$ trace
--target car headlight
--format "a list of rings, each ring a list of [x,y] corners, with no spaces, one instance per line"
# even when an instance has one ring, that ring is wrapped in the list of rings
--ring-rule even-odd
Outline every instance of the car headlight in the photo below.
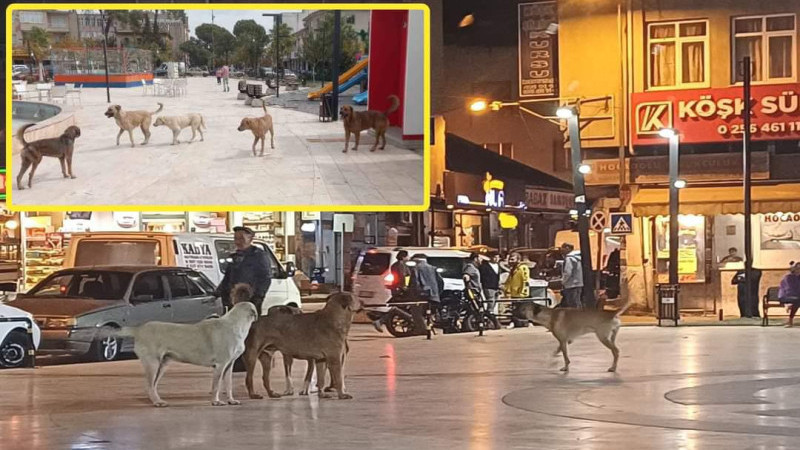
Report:
[[[46,323],[46,328],[70,328],[74,327],[76,323],[75,318],[49,318]]]

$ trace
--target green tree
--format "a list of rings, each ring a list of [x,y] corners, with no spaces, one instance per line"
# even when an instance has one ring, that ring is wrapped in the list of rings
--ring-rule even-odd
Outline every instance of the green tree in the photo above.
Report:
[[[295,44],[295,38],[293,35],[293,29],[283,22],[279,28],[278,50],[280,61],[286,61],[290,56]],[[275,67],[275,63],[274,59],[275,55],[275,27],[273,26],[268,35],[268,45],[265,56],[268,65]]]
[[[313,68],[316,74],[321,78],[326,79],[330,78],[330,72],[333,48],[332,40],[333,34],[334,12],[327,12],[316,29],[309,29],[307,34],[303,41],[302,53],[304,58]],[[355,57],[361,48],[361,40],[351,24],[341,23],[340,56],[340,73],[348,69],[356,62]]]
[[[259,63],[264,51],[268,39],[264,27],[258,24],[255,20],[250,19],[248,20],[238,20],[234,27],[233,33],[236,37],[238,50],[237,55],[247,66],[258,70]]]
[[[32,53],[38,65],[39,77],[40,80],[44,80],[43,60],[49,58],[50,48],[50,43],[48,34],[44,29],[37,27],[33,27],[31,30],[23,32],[23,42],[29,53]]]
[[[209,51],[209,55],[213,55],[215,61],[210,60],[205,63],[210,67],[219,65],[222,63],[228,64],[237,48],[237,39],[231,32],[226,29],[215,24],[205,23],[195,28],[195,33],[197,37],[205,46]],[[211,52],[213,48],[213,54]]]
[[[195,37],[191,37],[190,40],[185,42],[180,45],[180,50],[189,56],[190,64],[192,66],[197,66],[210,65],[211,55],[211,51],[207,48],[205,43]]]

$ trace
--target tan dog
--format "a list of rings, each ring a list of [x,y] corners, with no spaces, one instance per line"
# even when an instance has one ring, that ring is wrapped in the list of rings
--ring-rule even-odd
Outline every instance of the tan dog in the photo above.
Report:
[[[134,351],[144,367],[148,395],[154,406],[163,407],[168,405],[160,397],[157,391],[158,384],[169,361],[175,361],[213,368],[213,393],[212,406],[222,406],[226,403],[219,400],[220,387],[224,381],[227,386],[227,404],[233,405],[240,404],[233,398],[232,369],[235,361],[245,350],[244,341],[258,316],[255,305],[245,300],[250,298],[252,290],[245,284],[237,284],[233,289],[231,295],[234,305],[228,313],[219,318],[207,319],[195,324],[181,324],[152,321],[135,328],[124,327],[115,335],[134,337]]]
[[[60,137],[44,139],[32,142],[26,142],[24,136],[26,130],[35,124],[26,124],[19,129],[17,133],[17,138],[23,143],[23,148],[20,153],[21,159],[21,165],[20,172],[17,176],[17,186],[19,190],[24,189],[22,185],[22,179],[26,171],[30,168],[28,180],[28,188],[32,187],[32,180],[37,167],[45,156],[58,158],[61,164],[62,172],[64,178],[76,178],[73,173],[72,168],[72,160],[75,139],[81,135],[80,129],[76,126],[69,126]]]
[[[265,115],[259,118],[243,118],[240,123],[238,130],[239,131],[251,130],[255,138],[252,148],[254,156],[256,156],[256,145],[260,139],[261,141],[261,149],[260,156],[264,156],[264,150],[266,134],[268,131],[270,134],[271,144],[271,148],[274,149],[274,131],[272,117],[267,113],[266,106],[262,103]]]
[[[345,105],[340,108],[340,115],[344,124],[346,144],[345,145],[344,154],[348,151],[350,137],[351,133],[355,135],[355,144],[352,150],[356,151],[360,140],[360,132],[369,129],[374,129],[376,133],[375,139],[375,143],[370,151],[375,151],[378,145],[379,140],[382,140],[381,150],[385,149],[386,143],[386,139],[385,135],[389,125],[389,120],[387,116],[397,110],[400,104],[399,98],[395,95],[390,95],[391,105],[386,111],[364,111],[356,112],[351,105]]]
[[[270,398],[281,397],[270,387],[270,371],[273,351],[279,351],[286,356],[315,361],[319,385],[323,387],[326,367],[331,371],[332,387],[337,391],[339,399],[348,399],[353,397],[344,392],[343,379],[343,367],[347,349],[346,339],[354,313],[362,309],[360,301],[348,293],[336,293],[329,296],[323,309],[314,313],[296,314],[284,310],[271,308],[268,315],[260,317],[247,339],[244,360],[247,371],[246,385],[250,398],[258,399],[263,397],[253,391],[253,378],[257,359],[261,362],[264,386]],[[310,380],[311,367],[306,374],[307,384]],[[324,392],[320,392],[320,397],[329,397]]]
[[[155,111],[151,112],[142,110],[132,111],[122,111],[121,105],[110,105],[104,115],[109,118],[114,118],[116,123],[120,129],[116,139],[116,145],[120,145],[120,137],[126,130],[130,136],[131,147],[135,147],[133,136],[133,130],[139,126],[146,139],[142,142],[142,146],[148,143],[151,134],[149,130],[152,119],[152,115],[160,112],[163,108],[163,104],[158,102],[159,108]]]
[[[562,353],[565,365],[559,370],[568,372],[570,363],[567,347],[574,339],[584,334],[594,332],[601,343],[611,350],[613,357],[613,362],[608,371],[612,372],[616,371],[619,355],[619,350],[615,343],[616,336],[621,323],[619,317],[630,305],[626,302],[620,309],[613,311],[591,310],[582,310],[571,308],[548,308],[529,302],[521,302],[513,306],[512,316],[517,319],[526,320],[546,327],[559,342],[559,346],[554,355]]]
[[[154,127],[165,126],[171,130],[173,134],[172,146],[180,143],[178,136],[184,128],[192,127],[192,136],[189,142],[193,142],[196,136],[196,132],[199,132],[201,137],[200,141],[204,141],[203,129],[206,128],[203,116],[197,113],[191,113],[179,116],[158,116],[153,124]]]

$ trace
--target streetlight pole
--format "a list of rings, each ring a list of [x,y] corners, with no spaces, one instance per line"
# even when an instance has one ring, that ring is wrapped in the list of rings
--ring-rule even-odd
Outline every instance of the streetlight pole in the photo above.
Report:
[[[279,98],[280,74],[279,49],[279,28],[282,22],[281,14],[269,13],[265,13],[261,16],[268,16],[273,18],[273,24],[275,32],[275,39],[274,43],[275,49],[275,61],[274,68],[275,66],[276,94],[276,98]]]
[[[581,150],[579,112],[574,107],[560,107],[556,113],[559,118],[566,119],[569,133],[575,202],[578,216],[578,229],[583,279],[583,299],[584,307],[591,309],[595,307],[594,286],[594,276],[592,264],[591,247],[589,232],[589,217],[590,211],[587,204],[584,174],[579,170],[582,165],[582,154]]]
[[[341,38],[341,11],[337,9],[334,13],[333,42],[332,75],[332,109],[331,113],[333,121],[338,121],[338,101],[339,79],[340,40]]]
[[[212,9],[211,13],[212,17],[212,35],[211,54],[212,52],[211,66],[210,70],[214,70],[216,73],[215,60],[215,30],[214,23],[215,15],[214,17],[214,12]]]
[[[669,285],[676,285],[679,283],[678,262],[679,226],[678,222],[679,210],[679,135],[673,130],[663,130],[662,136],[668,137],[669,141],[669,218]]]
[[[110,98],[110,86],[108,66],[107,49],[107,39],[110,26],[105,12],[101,10],[101,17],[103,24],[103,33],[104,37],[103,42],[103,51],[105,71],[105,78],[107,97],[107,103],[111,103]]]
[[[744,210],[744,237],[745,259],[745,297],[747,300],[747,310],[751,309],[750,305],[757,305],[756,299],[751,299],[753,275],[752,270],[753,255],[752,254],[752,223],[751,180],[752,176],[751,157],[751,89],[751,58],[748,56],[743,58],[743,94],[744,100],[743,123],[744,127],[743,144],[743,166]],[[756,310],[751,312],[757,312],[757,306],[755,306]]]

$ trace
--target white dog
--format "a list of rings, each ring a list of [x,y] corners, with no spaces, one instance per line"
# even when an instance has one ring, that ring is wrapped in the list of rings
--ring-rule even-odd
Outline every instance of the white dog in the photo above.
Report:
[[[194,113],[178,116],[158,116],[153,124],[153,126],[157,127],[162,125],[168,127],[173,133],[173,140],[172,145],[179,143],[178,136],[183,128],[191,127],[192,131],[192,137],[189,142],[195,141],[194,140],[198,131],[201,137],[200,141],[204,141],[204,137],[202,129],[206,128],[202,114]]]
[[[149,322],[136,328],[124,327],[116,335],[134,337],[134,351],[143,364],[148,395],[155,407],[163,407],[168,405],[160,397],[157,391],[157,386],[169,361],[175,361],[214,368],[212,385],[213,389],[212,406],[222,406],[226,403],[219,400],[220,388],[223,378],[227,385],[227,404],[234,405],[240,404],[233,398],[232,369],[235,361],[245,350],[244,342],[253,323],[259,318],[254,304],[244,301],[250,297],[251,289],[247,284],[237,284],[230,294],[235,306],[221,318],[207,319],[195,324],[179,324],[160,322]]]

